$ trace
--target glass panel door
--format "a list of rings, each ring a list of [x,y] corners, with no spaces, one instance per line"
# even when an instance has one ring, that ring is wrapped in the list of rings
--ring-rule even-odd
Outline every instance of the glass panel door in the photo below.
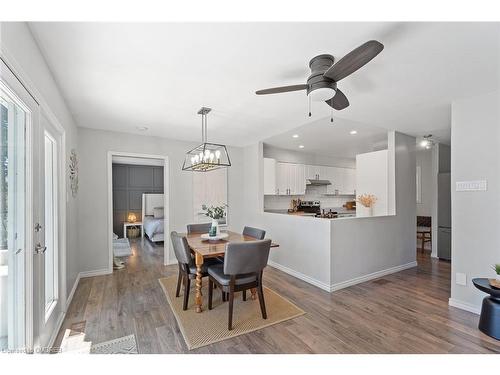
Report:
[[[45,132],[44,137],[44,194],[45,208],[44,212],[45,222],[45,247],[44,268],[45,278],[44,287],[45,321],[49,319],[53,308],[57,302],[58,296],[58,286],[57,282],[58,278],[57,266],[58,250],[58,243],[57,206],[57,147],[56,142],[49,133]]]
[[[0,351],[19,349],[25,347],[25,207],[25,129],[29,116],[27,109],[6,84],[0,80],[0,191],[1,195],[0,200]]]
[[[35,325],[34,329],[35,349],[42,352],[51,352],[50,346],[57,333],[57,322],[61,315],[63,307],[59,296],[63,295],[62,286],[62,278],[60,270],[60,227],[61,221],[59,213],[61,203],[65,201],[59,190],[59,184],[62,168],[62,135],[42,109],[40,113],[40,120],[39,131],[34,141],[38,146],[39,157],[37,162],[38,172],[35,177],[37,183],[34,191],[38,204],[36,204],[35,221],[39,228],[35,236],[34,278],[37,282],[34,291],[35,314],[34,312]]]

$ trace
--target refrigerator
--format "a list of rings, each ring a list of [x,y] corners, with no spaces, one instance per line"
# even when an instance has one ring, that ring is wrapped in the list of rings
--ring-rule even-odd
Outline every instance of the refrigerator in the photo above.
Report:
[[[438,239],[437,243],[438,247],[438,256],[440,259],[451,260],[451,178],[450,173],[438,173],[438,192],[437,196],[438,200],[438,210],[437,214],[438,218]]]

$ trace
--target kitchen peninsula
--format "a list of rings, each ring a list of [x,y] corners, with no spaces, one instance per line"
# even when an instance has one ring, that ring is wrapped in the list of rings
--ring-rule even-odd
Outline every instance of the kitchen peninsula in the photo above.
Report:
[[[357,194],[370,193],[379,198],[371,216],[358,204],[355,217],[328,219],[287,213],[292,199],[300,199],[304,201],[320,201],[320,207],[341,207],[347,202],[354,200],[354,193],[347,196],[322,194],[318,198],[309,199],[318,192],[315,186],[306,186],[313,189],[313,194],[295,194],[293,185],[284,188],[288,195],[264,194],[265,178],[270,174],[266,169],[266,158],[272,158],[279,162],[285,161],[300,164],[300,160],[286,159],[277,153],[271,154],[262,144],[248,152],[249,164],[256,163],[259,169],[255,174],[262,177],[257,181],[248,181],[248,189],[254,191],[249,195],[255,197],[255,201],[247,203],[255,209],[253,217],[248,219],[266,227],[268,235],[280,243],[280,249],[271,255],[269,265],[329,292],[405,269],[416,266],[415,238],[416,216],[415,204],[416,184],[415,138],[397,132],[388,132],[386,149],[360,154],[356,158],[356,164],[336,166],[355,170],[355,189]],[[335,199],[333,205],[323,203]],[[336,181],[330,181],[334,187]]]

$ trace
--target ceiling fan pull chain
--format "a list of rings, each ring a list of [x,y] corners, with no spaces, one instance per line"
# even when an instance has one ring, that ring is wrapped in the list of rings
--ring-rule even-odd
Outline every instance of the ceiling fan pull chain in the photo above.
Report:
[[[331,109],[331,120],[330,120],[333,124],[333,106]]]
[[[311,95],[308,95],[308,100],[309,114],[308,114],[310,118],[311,116]]]

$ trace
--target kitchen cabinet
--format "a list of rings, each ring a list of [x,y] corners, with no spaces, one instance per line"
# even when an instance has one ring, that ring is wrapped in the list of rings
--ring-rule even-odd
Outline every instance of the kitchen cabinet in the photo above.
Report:
[[[325,179],[330,181],[332,185],[327,185],[326,194],[337,195],[351,195],[355,194],[355,169],[338,167],[324,167],[326,168],[322,175],[321,179]]]
[[[327,178],[331,183],[332,184],[327,186],[327,194],[338,194],[342,186],[343,180],[343,176],[342,169],[344,168],[334,167],[328,167],[327,174]]]
[[[277,193],[276,176],[277,172],[276,167],[276,160],[271,158],[264,158],[264,195],[276,195]]]
[[[356,170],[354,169],[348,168],[344,168],[344,172],[343,180],[342,189],[340,189],[341,194],[356,194]]]
[[[305,166],[301,164],[286,163],[278,162],[276,164],[276,189],[278,195],[304,195],[306,186],[305,170]]]
[[[320,171],[320,166],[310,165],[305,165],[305,176],[306,180],[309,179],[319,179]]]
[[[351,195],[355,194],[356,184],[356,169],[326,166],[309,165],[281,162],[271,158],[264,158],[264,195],[305,195],[307,179],[328,180],[333,184],[326,186],[326,194],[331,195]]]

